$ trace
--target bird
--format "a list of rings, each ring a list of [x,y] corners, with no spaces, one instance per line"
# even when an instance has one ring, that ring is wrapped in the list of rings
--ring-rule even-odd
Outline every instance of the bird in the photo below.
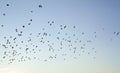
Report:
[[[32,21],[32,19],[29,20]]]
[[[3,13],[3,17],[4,16],[7,14]]]
[[[42,8],[42,5],[38,5],[39,8]]]
[[[25,28],[24,24],[22,27]]]
[[[117,32],[117,34],[118,36],[120,32]]]
[[[33,10],[29,11],[32,13],[33,13]]]
[[[1,25],[1,27],[4,27],[4,25]]]
[[[6,4],[6,6],[11,6],[8,4]]]
[[[76,28],[74,25],[73,28]]]
[[[18,29],[15,29],[16,32],[18,32]]]
[[[31,25],[31,23],[28,23],[28,25]]]

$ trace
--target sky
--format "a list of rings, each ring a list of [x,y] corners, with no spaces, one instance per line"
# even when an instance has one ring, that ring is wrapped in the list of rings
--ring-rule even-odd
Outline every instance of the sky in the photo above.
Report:
[[[120,73],[120,0],[0,0],[0,73]],[[15,47],[15,50],[22,53],[20,56],[14,56],[15,60],[12,64],[8,64],[10,57],[3,59],[3,55],[4,51],[13,51],[12,49],[4,48],[2,45],[6,43],[6,39],[2,39],[6,36],[7,38],[11,36],[13,37],[17,36],[16,42],[20,45],[23,49],[19,50],[18,51],[18,47]],[[60,37],[60,39],[65,38],[67,39],[70,35],[72,41],[78,42],[78,39],[82,41],[81,44],[72,42],[73,47],[71,48],[77,47],[77,48],[77,52],[75,54],[72,52],[68,50],[68,43],[64,41],[63,42],[63,50],[58,51],[60,46],[59,43],[60,42],[56,39],[56,35]],[[53,48],[55,48],[55,52],[49,52],[47,48],[49,47],[45,44],[39,43],[39,41],[38,37],[36,37],[39,32],[42,33],[46,32],[52,36],[50,37],[45,37],[45,40],[49,40],[52,45]],[[29,48],[35,48],[32,45],[26,42],[23,44],[20,43],[21,39],[22,40],[26,41],[29,37],[31,32],[33,36],[31,36],[33,44],[37,44],[39,49],[34,50],[38,53],[30,53],[26,54],[24,51],[24,48],[26,47],[26,43]],[[29,61],[18,62],[18,61],[21,57],[22,56],[26,56],[24,55],[30,56],[31,60]],[[15,31],[16,28],[24,33],[22,37],[18,37]],[[54,55],[57,54],[57,58],[52,60],[48,60],[48,55]],[[66,27],[65,29],[61,30],[58,28],[61,27],[62,29],[61,25]],[[83,47],[84,46],[85,48],[83,51],[78,49],[79,48]],[[51,27],[48,22],[49,22],[53,25]],[[85,43],[89,40],[93,42],[91,42]],[[41,9],[38,5],[42,5]],[[25,28],[21,27],[25,24]],[[60,31],[60,35],[56,33]],[[38,50],[42,50],[39,54]],[[31,25],[26,25],[31,22]],[[10,44],[15,45],[13,42]],[[10,4],[7,7],[6,4]],[[5,16],[3,15],[5,12]],[[75,36],[71,36],[74,35],[75,33]],[[46,58],[47,60],[45,63]],[[32,21],[29,20],[32,19]],[[54,23],[51,22],[54,21]],[[1,26],[4,25],[3,27]],[[89,55],[87,54],[90,53]]]

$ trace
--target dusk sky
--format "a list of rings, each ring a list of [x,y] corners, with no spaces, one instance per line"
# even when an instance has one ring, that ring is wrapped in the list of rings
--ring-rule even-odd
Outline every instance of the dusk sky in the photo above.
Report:
[[[0,73],[120,73],[120,0],[0,0]]]

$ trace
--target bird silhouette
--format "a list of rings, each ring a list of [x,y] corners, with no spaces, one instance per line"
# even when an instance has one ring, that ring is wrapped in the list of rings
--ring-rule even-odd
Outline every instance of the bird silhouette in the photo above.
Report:
[[[40,8],[42,8],[42,5],[37,6]]]
[[[6,4],[6,6],[11,6],[8,4]]]

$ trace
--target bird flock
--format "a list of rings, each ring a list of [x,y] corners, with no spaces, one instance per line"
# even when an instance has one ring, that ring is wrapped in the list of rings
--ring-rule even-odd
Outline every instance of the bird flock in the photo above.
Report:
[[[79,32],[79,34],[76,33],[77,30],[75,29],[80,29],[75,26],[71,26],[60,24],[60,25],[55,22],[54,20],[50,21],[46,21],[46,23],[47,27],[40,27],[40,32],[34,33],[29,32],[27,34],[25,29],[31,27],[32,23],[35,20],[33,19],[28,19],[29,21],[30,22],[26,24],[21,26],[22,27],[15,27],[17,28],[13,29],[15,34],[13,35],[8,35],[0,37],[0,63],[3,63],[5,60],[9,64],[16,62],[22,62],[34,60],[44,61],[45,62],[54,60],[59,59],[65,60],[69,60],[69,58],[78,60],[82,55],[88,55],[92,57],[94,59],[96,59],[96,55],[97,51],[95,47],[90,45],[94,44],[94,40],[97,39],[97,33],[96,31],[91,33],[93,35],[91,36],[90,36],[84,32]],[[1,24],[0,27],[0,29],[5,29],[6,25]],[[120,34],[120,32],[114,32],[113,34],[117,36],[119,36]],[[44,7],[40,4],[39,5],[35,7],[42,8]],[[3,16],[6,16],[6,13],[2,13]],[[11,4],[6,4],[7,7],[11,6],[9,5]],[[32,10],[29,12],[33,13],[34,11]],[[85,37],[93,37],[90,39]],[[54,27],[58,28],[57,30],[55,29],[54,28]],[[49,32],[46,30],[49,29]],[[50,31],[54,31],[55,32],[50,32]],[[66,32],[69,31],[71,32]],[[75,32],[72,32],[73,31]]]

